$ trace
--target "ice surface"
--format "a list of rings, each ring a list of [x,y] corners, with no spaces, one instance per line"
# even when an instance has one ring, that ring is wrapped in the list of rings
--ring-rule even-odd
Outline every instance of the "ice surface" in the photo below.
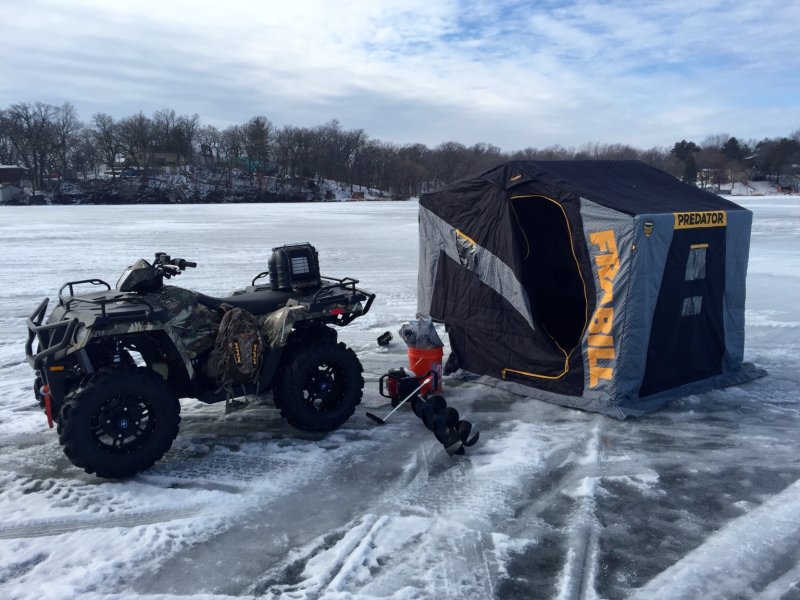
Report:
[[[447,402],[481,427],[481,440],[465,457],[449,457],[410,411],[401,409],[381,428],[364,417],[366,407],[383,415],[390,408],[376,392],[379,374],[405,363],[405,347],[396,339],[388,349],[377,346],[376,337],[415,316],[418,224],[415,203],[354,203],[279,205],[0,207],[0,564],[0,598],[154,597],[381,598],[800,598],[800,359],[800,197],[733,198],[755,212],[748,284],[746,358],[769,370],[769,376],[743,386],[680,399],[651,416],[621,422],[458,381],[444,381]],[[85,474],[66,459],[32,396],[32,374],[23,357],[24,320],[44,295],[53,296],[64,280],[100,277],[113,283],[128,263],[162,250],[200,263],[175,283],[218,296],[244,285],[266,266],[271,247],[301,240],[317,245],[323,274],[355,277],[379,295],[372,311],[339,333],[363,360],[367,381],[363,406],[343,428],[326,436],[301,434],[286,426],[269,401],[226,416],[221,408],[183,399],[183,427],[171,451],[153,469],[126,482],[108,482]]]

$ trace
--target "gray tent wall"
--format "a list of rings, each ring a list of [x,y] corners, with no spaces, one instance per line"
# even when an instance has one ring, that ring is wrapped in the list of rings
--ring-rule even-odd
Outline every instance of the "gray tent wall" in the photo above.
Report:
[[[611,337],[615,340],[616,360],[613,380],[602,380],[594,387],[590,387],[589,343],[590,335],[587,331],[582,340],[585,369],[585,383],[583,399],[586,408],[616,417],[637,416],[660,407],[673,398],[748,381],[765,373],[748,365],[743,366],[744,340],[745,283],[748,261],[752,215],[751,211],[731,211],[727,213],[725,269],[723,301],[725,352],[720,375],[641,397],[640,392],[643,383],[654,315],[661,288],[667,256],[675,232],[673,214],[626,215],[598,205],[582,198],[581,205],[585,236],[590,242],[592,232],[611,230],[615,232],[620,269],[614,280],[614,289],[620,291],[615,297],[614,309],[615,313]],[[590,253],[594,264],[601,248],[589,242]],[[599,284],[599,272],[595,270],[598,307],[603,290]],[[645,223],[653,225],[650,235],[645,234]],[[550,399],[564,405],[562,398]],[[528,388],[527,395],[539,395]],[[660,368],[667,371],[671,366],[664,364]]]
[[[752,214],[729,202],[736,210],[727,209],[727,226],[713,230],[724,237],[724,244],[714,242],[708,252],[725,252],[717,259],[724,272],[714,274],[723,289],[711,291],[721,296],[724,345],[721,372],[686,383],[680,380],[681,367],[659,359],[661,337],[668,337],[682,316],[657,308],[676,229],[677,213],[670,211],[634,214],[610,208],[578,195],[582,235],[575,235],[587,250],[593,281],[583,287],[593,298],[587,297],[587,321],[578,345],[570,353],[568,364],[582,363],[583,384],[581,394],[559,393],[545,379],[522,381],[493,373],[461,371],[463,375],[493,386],[551,402],[621,418],[637,416],[664,405],[670,398],[748,381],[765,373],[751,365],[743,365],[745,284]],[[466,183],[468,194],[467,210],[458,216],[463,232],[429,208],[434,198],[423,199],[420,206],[420,245],[418,287],[418,311],[430,314],[442,261],[464,267],[505,300],[524,319],[536,336],[543,330],[531,310],[532,299],[519,277],[518,265],[511,265],[468,236],[488,219],[492,225],[493,240],[502,235],[513,236],[513,231],[503,231],[510,192],[504,202],[496,202],[497,215],[487,215],[485,201],[479,210],[470,203],[484,193],[498,194],[477,185],[478,177]],[[439,195],[435,201],[446,203],[459,196]],[[708,243],[691,245],[701,247],[704,258]],[[477,316],[483,307],[470,306]],[[447,324],[447,314],[437,316]],[[677,277],[683,278],[684,262]],[[686,348],[688,360],[693,348]],[[580,373],[580,364],[571,373]],[[678,385],[670,385],[671,377]]]

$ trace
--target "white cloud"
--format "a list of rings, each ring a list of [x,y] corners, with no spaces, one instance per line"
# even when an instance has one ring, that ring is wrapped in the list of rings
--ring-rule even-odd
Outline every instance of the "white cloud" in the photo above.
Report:
[[[524,2],[387,0],[340,3],[300,0],[290,3],[176,1],[113,3],[84,0],[66,3],[49,0],[6,0],[3,21],[16,24],[4,30],[4,49],[0,67],[0,107],[18,101],[73,102],[86,120],[98,109],[121,116],[140,110],[148,112],[168,106],[185,113],[199,112],[204,121],[224,125],[264,113],[277,124],[316,125],[338,117],[345,127],[363,127],[374,137],[397,142],[486,141],[511,149],[552,144],[577,145],[587,140],[653,145],[724,130],[743,137],[786,134],[800,124],[799,97],[796,23],[800,21],[800,5],[767,0],[760,2],[704,2],[702,7],[683,2]],[[774,87],[783,91],[783,98],[771,101],[763,92]]]

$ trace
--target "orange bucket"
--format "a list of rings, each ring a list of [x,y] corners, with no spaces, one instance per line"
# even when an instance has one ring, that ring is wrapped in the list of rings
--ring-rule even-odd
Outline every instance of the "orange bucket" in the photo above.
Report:
[[[408,349],[409,367],[420,379],[430,371],[433,371],[436,375],[436,386],[431,382],[421,388],[420,394],[424,394],[429,392],[440,392],[442,388],[442,370],[443,348],[418,349],[409,347]]]

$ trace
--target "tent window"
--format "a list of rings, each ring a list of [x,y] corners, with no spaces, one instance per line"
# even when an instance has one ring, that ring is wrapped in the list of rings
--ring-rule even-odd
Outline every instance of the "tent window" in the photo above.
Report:
[[[700,314],[702,308],[702,304],[703,296],[692,296],[684,299],[683,302],[682,312],[682,316],[692,316]]]
[[[686,266],[685,275],[685,281],[691,281],[705,279],[706,273],[706,253],[708,248],[708,244],[697,244],[691,246]]]
[[[458,230],[455,231],[456,248],[460,264],[465,267],[471,270],[475,270],[477,263],[477,248],[474,241]]]
[[[583,281],[579,272],[565,215],[559,204],[543,196],[512,198],[511,202],[519,229],[518,242],[522,258],[523,284],[528,294],[534,319],[539,323],[563,350],[569,351],[578,345],[586,324],[587,303]]]

